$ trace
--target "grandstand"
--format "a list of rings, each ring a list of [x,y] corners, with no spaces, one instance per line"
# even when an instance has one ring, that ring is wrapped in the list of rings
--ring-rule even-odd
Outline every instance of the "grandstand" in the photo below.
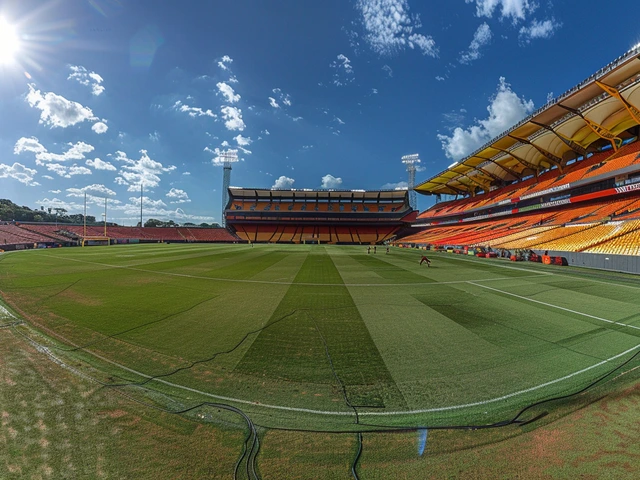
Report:
[[[379,191],[279,190],[238,188],[230,187],[229,200],[225,210],[226,223],[241,239],[255,243],[298,243],[361,244],[379,244],[392,238],[398,230],[415,220],[417,213],[410,207],[408,194],[406,190]]]
[[[104,226],[90,226],[67,224],[20,223],[0,225],[0,249],[9,250],[44,247],[80,245],[86,240],[94,244],[97,239],[103,240],[108,239],[111,244],[161,242],[186,243],[237,243],[242,241],[225,228],[184,227],[142,227],[108,226],[106,236]]]
[[[570,90],[552,101],[463,159],[455,162],[446,170],[416,186],[417,193],[436,196],[437,203],[419,215],[414,226],[422,229],[401,239],[398,243],[440,247],[467,247],[504,250],[527,249],[539,252],[581,252],[597,254],[636,255],[640,252],[640,126],[640,60],[638,48],[634,48]],[[451,196],[453,200],[441,201],[442,195]]]

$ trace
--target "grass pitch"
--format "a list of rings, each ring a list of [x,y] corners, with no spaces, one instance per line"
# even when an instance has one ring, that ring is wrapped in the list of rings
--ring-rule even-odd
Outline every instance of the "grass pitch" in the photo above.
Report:
[[[519,409],[534,402],[579,391],[640,350],[640,279],[626,275],[435,254],[431,268],[419,264],[421,252],[400,249],[368,255],[365,247],[303,246],[167,245],[155,244],[16,252],[0,257],[0,290],[9,306],[37,330],[21,326],[22,332],[66,361],[92,365],[103,382],[113,385],[142,384],[155,394],[154,403],[178,396],[184,406],[200,401],[224,402],[245,410],[259,425],[327,431],[423,426],[478,425],[510,419]]]

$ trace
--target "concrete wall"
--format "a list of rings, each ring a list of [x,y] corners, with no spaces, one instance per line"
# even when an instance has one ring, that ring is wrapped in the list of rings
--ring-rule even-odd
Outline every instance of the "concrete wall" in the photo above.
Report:
[[[629,273],[640,274],[640,256],[618,255],[600,254],[576,252],[553,251],[549,250],[549,256],[560,256],[566,258],[570,266],[584,267],[609,270]],[[539,254],[543,254],[545,250],[533,250]]]

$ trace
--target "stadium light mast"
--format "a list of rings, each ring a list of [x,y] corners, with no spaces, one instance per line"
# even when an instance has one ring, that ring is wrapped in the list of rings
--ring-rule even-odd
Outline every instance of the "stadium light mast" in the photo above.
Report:
[[[417,209],[417,195],[414,189],[415,181],[416,165],[422,161],[419,158],[419,154],[412,154],[410,155],[406,155],[401,157],[402,163],[407,164],[408,180],[409,202],[411,207],[414,209]]]
[[[215,160],[214,163],[223,165],[223,180],[222,203],[222,209],[221,222],[223,227],[226,227],[226,221],[224,213],[225,212],[225,208],[229,200],[229,194],[228,192],[230,184],[230,179],[232,167],[232,163],[238,162],[237,150],[229,149],[227,151],[221,152]]]

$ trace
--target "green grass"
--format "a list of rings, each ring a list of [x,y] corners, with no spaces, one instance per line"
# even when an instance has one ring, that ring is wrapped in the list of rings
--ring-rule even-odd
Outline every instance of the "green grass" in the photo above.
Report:
[[[145,386],[162,393],[187,395],[193,401],[220,398],[245,410],[264,426],[334,430],[357,429],[354,407],[362,424],[384,426],[475,424],[503,420],[530,403],[580,389],[632,355],[640,344],[640,312],[640,279],[616,273],[598,274],[592,271],[431,253],[432,267],[419,266],[420,251],[400,249],[368,255],[363,247],[309,246],[162,245],[163,244],[17,252],[0,256],[0,291],[7,302],[29,322],[22,330],[66,359],[91,366],[108,383],[141,382],[147,378],[136,373],[161,376],[169,384],[153,381]],[[629,349],[625,356],[597,365]]]

